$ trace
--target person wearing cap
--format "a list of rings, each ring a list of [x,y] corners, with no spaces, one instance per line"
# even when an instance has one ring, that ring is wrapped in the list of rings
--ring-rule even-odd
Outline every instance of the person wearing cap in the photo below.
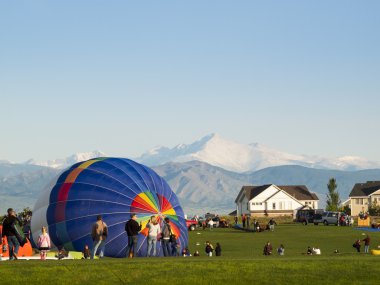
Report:
[[[127,249],[128,257],[131,258],[135,256],[136,256],[137,245],[138,239],[138,235],[141,230],[142,226],[141,221],[140,224],[137,222],[137,218],[136,214],[132,214],[130,220],[128,220],[125,226],[125,231],[127,232],[128,238],[128,245]]]
[[[11,207],[7,211],[7,215],[3,221],[2,226],[3,224],[3,233],[1,233],[7,237],[8,246],[9,250],[9,260],[17,260],[17,256],[20,245],[16,237],[16,233],[14,228],[14,224],[17,223],[21,224],[20,220],[17,218],[16,213]]]

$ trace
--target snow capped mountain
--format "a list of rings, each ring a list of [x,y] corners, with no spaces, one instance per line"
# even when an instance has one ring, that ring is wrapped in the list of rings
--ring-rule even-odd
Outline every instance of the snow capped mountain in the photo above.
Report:
[[[78,162],[85,161],[93,158],[106,156],[103,152],[99,151],[93,151],[91,152],[77,153],[63,159],[59,159],[44,161],[36,161],[33,159],[28,160],[25,164],[36,165],[48,167],[58,169],[62,169],[70,166]]]
[[[360,157],[349,156],[334,158],[329,158],[316,156],[298,155],[291,154],[273,149],[257,143],[247,145],[224,139],[216,134],[211,134],[189,145],[181,144],[173,148],[159,147],[153,149],[135,159],[140,162],[152,166],[156,166],[164,164],[168,162],[184,162],[197,160],[235,172],[241,172],[254,171],[268,167],[283,165],[297,165],[314,168],[346,170],[354,170],[376,168],[380,168],[380,163],[371,161]]]

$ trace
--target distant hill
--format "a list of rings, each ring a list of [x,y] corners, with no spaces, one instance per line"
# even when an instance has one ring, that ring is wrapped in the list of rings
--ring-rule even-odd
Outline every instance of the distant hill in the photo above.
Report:
[[[279,166],[266,168],[258,171],[246,173],[237,173],[199,161],[191,161],[182,163],[169,163],[153,168],[159,174],[164,177],[173,190],[177,194],[186,213],[191,214],[203,214],[208,211],[227,213],[235,208],[234,201],[238,193],[243,185],[257,185],[270,183],[283,185],[288,184],[302,184],[307,186],[310,191],[317,193],[323,205],[326,197],[328,179],[332,177],[337,178],[338,190],[343,201],[346,199],[354,184],[360,182],[365,182],[369,180],[380,180],[380,169],[353,171],[327,170],[310,168],[299,166]],[[47,167],[21,164],[11,164],[6,162],[0,163],[0,214],[5,212],[8,207],[19,209],[28,206],[32,208],[38,196],[48,183],[58,175],[61,170]]]
[[[7,208],[11,207],[20,210],[25,207],[33,208],[35,201],[42,190],[52,179],[58,175],[59,171],[53,168],[31,165],[20,164],[0,163],[0,215],[4,214]]]

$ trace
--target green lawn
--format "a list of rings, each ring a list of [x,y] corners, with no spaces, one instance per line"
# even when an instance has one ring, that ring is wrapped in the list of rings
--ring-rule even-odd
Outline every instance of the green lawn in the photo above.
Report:
[[[82,284],[86,283],[103,284],[259,284],[379,284],[380,272],[380,256],[374,256],[356,253],[351,245],[355,240],[364,237],[364,232],[345,227],[326,226],[279,225],[274,232],[253,233],[230,229],[219,229],[191,232],[189,245],[192,252],[198,249],[203,256],[199,257],[179,258],[156,258],[116,259],[108,258],[101,260],[96,260],[32,261],[0,262],[1,285],[11,281],[15,284],[51,283],[56,284]],[[262,256],[262,249],[266,241],[271,241],[275,248],[282,242],[285,247],[285,256]],[[204,257],[204,243],[207,239],[213,243],[220,242],[222,246],[222,257]],[[322,251],[322,256],[308,256],[304,254],[308,245],[313,246],[318,245]],[[380,233],[369,233],[372,239],[372,248],[380,244]],[[334,249],[340,250],[340,254],[333,254]]]

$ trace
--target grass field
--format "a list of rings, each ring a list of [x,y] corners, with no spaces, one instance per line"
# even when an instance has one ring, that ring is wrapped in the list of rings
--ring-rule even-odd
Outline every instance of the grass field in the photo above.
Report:
[[[62,284],[82,284],[86,283],[105,284],[258,284],[379,284],[380,272],[380,256],[374,256],[356,253],[352,245],[355,240],[363,237],[365,232],[346,227],[305,225],[280,225],[272,232],[254,233],[231,229],[219,229],[191,232],[189,245],[192,253],[198,249],[203,256],[199,257],[159,258],[111,259],[95,260],[31,261],[0,262],[0,277],[1,283],[24,284],[47,283]],[[208,257],[204,256],[204,243],[208,239],[214,244],[219,241],[222,246],[222,257]],[[262,256],[263,245],[268,241],[272,242],[274,250],[281,242],[285,247],[285,256]],[[304,254],[308,245],[321,247],[322,256],[308,256]],[[380,244],[380,233],[370,233],[373,248]],[[339,250],[340,254],[333,253],[335,249]]]

